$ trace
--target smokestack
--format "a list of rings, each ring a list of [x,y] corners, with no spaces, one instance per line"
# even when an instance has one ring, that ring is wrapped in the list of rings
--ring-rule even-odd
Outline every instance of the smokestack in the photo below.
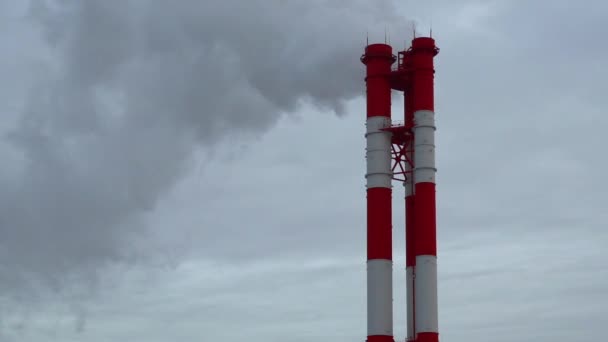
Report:
[[[390,46],[385,44],[373,44],[367,46],[361,60],[366,65],[367,111],[366,134],[366,151],[367,171],[366,175],[367,191],[367,342],[393,342],[393,321],[392,260],[392,195],[391,182],[392,178],[391,161],[391,133],[383,130],[391,126],[391,86],[389,77],[391,70],[391,66],[395,60]]]
[[[413,39],[411,48],[412,68],[412,86],[413,90],[412,107],[414,118],[413,126],[414,142],[414,240],[413,247],[415,255],[414,293],[415,313],[415,341],[420,342],[438,342],[437,260],[436,227],[435,176],[435,148],[434,137],[435,133],[434,104],[434,71],[433,58],[439,52],[432,38],[422,37]]]

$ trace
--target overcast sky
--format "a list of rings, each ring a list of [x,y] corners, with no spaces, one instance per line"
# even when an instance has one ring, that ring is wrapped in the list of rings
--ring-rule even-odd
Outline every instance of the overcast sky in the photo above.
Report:
[[[339,342],[364,341],[366,333],[365,300],[364,67],[359,61],[368,31],[371,42],[383,42],[385,27],[393,45],[401,49],[411,39],[414,22],[422,34],[431,27],[441,51],[436,60],[437,162],[440,338],[444,341],[565,341],[587,341],[603,339],[608,321],[608,229],[605,141],[608,68],[605,63],[608,7],[603,1],[473,1],[195,0],[165,1],[157,0],[0,0],[0,341],[38,342],[47,341],[268,341],[301,342],[328,340]],[[394,184],[395,340],[405,338],[405,300],[403,188]],[[402,116],[402,101],[395,96],[392,109],[397,120]]]

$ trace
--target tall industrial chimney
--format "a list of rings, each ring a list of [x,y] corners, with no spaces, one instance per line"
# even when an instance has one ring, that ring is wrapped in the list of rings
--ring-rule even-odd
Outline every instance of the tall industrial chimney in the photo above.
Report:
[[[391,182],[392,178],[391,133],[383,129],[391,127],[391,86],[389,76],[391,72],[391,66],[395,60],[390,46],[385,44],[374,44],[366,47],[365,52],[361,59],[366,66],[367,72],[366,80],[367,96],[366,148],[367,170],[366,176],[367,190],[367,342],[393,342],[392,244],[392,195]]]
[[[434,104],[434,71],[433,58],[438,52],[433,38],[421,37],[413,39],[411,48],[412,68],[412,86],[413,90],[412,107],[414,118],[413,126],[414,146],[414,239],[413,246],[415,257],[414,288],[414,301],[415,341],[420,342],[438,342],[438,306],[437,283],[436,203],[435,198],[435,148],[434,137],[435,133]]]

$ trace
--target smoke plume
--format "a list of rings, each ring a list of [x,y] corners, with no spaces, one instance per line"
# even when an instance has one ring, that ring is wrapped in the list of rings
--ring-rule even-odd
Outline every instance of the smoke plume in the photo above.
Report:
[[[36,26],[41,37],[39,50],[45,52],[36,58],[37,71],[14,129],[7,133],[4,141],[19,157],[16,176],[0,179],[0,257],[3,261],[0,270],[0,287],[4,293],[43,286],[60,289],[74,276],[89,275],[110,264],[126,262],[139,257],[130,245],[143,232],[137,218],[154,209],[157,202],[191,165],[192,152],[229,139],[254,135],[268,130],[279,117],[294,112],[304,102],[340,114],[344,102],[362,94],[363,68],[358,60],[365,41],[366,28],[377,33],[389,27],[397,32],[408,32],[409,24],[394,12],[392,1],[279,1],[194,0],[172,1],[128,0],[46,1],[32,1],[27,16]]]

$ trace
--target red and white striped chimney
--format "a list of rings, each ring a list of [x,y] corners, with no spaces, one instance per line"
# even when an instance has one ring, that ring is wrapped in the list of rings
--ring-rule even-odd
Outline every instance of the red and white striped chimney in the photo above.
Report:
[[[434,137],[435,133],[434,104],[434,69],[433,58],[438,52],[434,39],[427,37],[420,37],[413,40],[411,49],[412,67],[412,84],[413,90],[412,109],[414,113],[414,196],[415,200],[414,209],[414,237],[415,271],[414,279],[415,325],[416,342],[438,342],[437,261],[436,226],[435,177],[435,146]]]
[[[367,109],[366,136],[367,145],[366,150],[367,170],[366,174],[367,194],[367,342],[393,342],[393,303],[392,274],[392,192],[391,184],[392,178],[391,165],[392,161],[391,146],[391,133],[383,130],[391,126],[391,89],[390,80],[391,66],[395,60],[391,46],[384,44],[373,44],[367,46],[361,60],[366,66]]]

